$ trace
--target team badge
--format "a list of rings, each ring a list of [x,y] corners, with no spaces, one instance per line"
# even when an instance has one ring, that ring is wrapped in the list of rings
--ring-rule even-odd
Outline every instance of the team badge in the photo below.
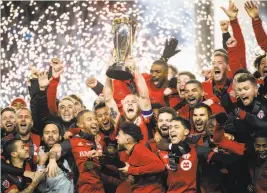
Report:
[[[5,180],[5,182],[4,180],[2,184],[6,189],[10,187],[10,184],[8,180]]]
[[[261,110],[260,110],[257,115],[257,116],[259,119],[263,119],[265,116],[264,112]]]
[[[187,171],[191,169],[192,167],[192,162],[189,160],[183,160],[181,163],[181,168],[185,171]]]

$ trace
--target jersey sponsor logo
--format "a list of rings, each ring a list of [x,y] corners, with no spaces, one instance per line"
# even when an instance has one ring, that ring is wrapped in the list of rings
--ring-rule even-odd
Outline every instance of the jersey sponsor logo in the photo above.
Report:
[[[2,184],[4,188],[5,186],[6,189],[10,187],[10,184],[8,180],[4,180]]]
[[[89,157],[89,151],[80,151],[79,154],[80,157]]]
[[[192,167],[192,162],[189,160],[183,160],[181,163],[181,168],[185,171],[187,171],[191,169]]]
[[[262,111],[264,110],[260,110],[257,115],[257,116],[259,119],[263,119],[265,116],[264,112]]]

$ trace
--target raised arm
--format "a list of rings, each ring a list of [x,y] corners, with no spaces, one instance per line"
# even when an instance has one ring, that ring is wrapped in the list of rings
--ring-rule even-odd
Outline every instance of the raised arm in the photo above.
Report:
[[[60,76],[63,72],[64,70],[63,65],[61,61],[57,59],[52,59],[51,66],[52,64],[52,77],[47,90],[47,98],[48,106],[50,113],[54,115],[56,114],[58,109],[57,108],[56,99],[57,91],[58,83],[59,85]]]
[[[97,95],[99,96],[103,91],[103,87],[104,87],[97,79],[93,77],[89,77],[86,81],[86,85],[93,90],[96,94]]]
[[[262,23],[262,21],[259,16],[259,9],[256,3],[247,1],[245,4],[245,9],[252,20],[253,28],[258,45],[262,48],[261,49],[267,52],[267,35],[263,28]]]
[[[143,111],[150,111],[152,108],[149,96],[149,91],[144,78],[141,74],[138,68],[139,67],[136,67],[133,60],[132,60],[128,62],[132,62],[134,64],[132,64],[135,69],[134,72],[136,85],[139,92],[139,101],[140,109]]]
[[[106,79],[105,85],[103,90],[104,94],[104,98],[106,105],[109,109],[111,118],[114,125],[118,125],[117,124],[119,120],[120,115],[117,104],[116,103],[113,97],[113,86],[112,81],[108,76]]]
[[[223,20],[221,21],[220,22],[220,27],[222,32],[222,36],[223,42],[222,40],[223,48],[226,50],[228,50],[226,43],[231,36],[228,30],[229,28],[229,23],[231,23],[227,20]]]
[[[231,26],[233,30],[233,35],[236,40],[237,40],[238,44],[238,48],[240,51],[239,57],[239,61],[242,66],[242,68],[246,68],[246,60],[245,47],[245,43],[243,35],[237,18],[238,13],[238,9],[235,5],[231,0],[229,0],[229,4],[228,9],[226,9],[223,7],[221,7],[225,13],[229,18]]]

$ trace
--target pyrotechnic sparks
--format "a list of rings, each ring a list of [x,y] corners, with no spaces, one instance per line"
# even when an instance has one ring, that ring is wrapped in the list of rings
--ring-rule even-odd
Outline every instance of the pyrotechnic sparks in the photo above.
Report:
[[[151,1],[145,1],[133,2],[85,1],[63,2],[59,1],[53,2],[20,2],[6,1],[2,2],[1,7],[2,16],[1,21],[1,73],[1,82],[2,106],[7,106],[13,98],[20,96],[26,97],[29,102],[29,96],[26,82],[29,76],[29,65],[32,64],[39,69],[44,69],[48,70],[50,57],[59,57],[65,64],[65,70],[62,76],[58,92],[58,98],[74,93],[80,95],[84,101],[87,107],[91,107],[96,97],[94,93],[86,87],[85,80],[90,76],[94,76],[103,83],[104,80],[107,67],[106,63],[109,57],[110,51],[113,47],[112,39],[111,26],[112,20],[116,17],[126,13],[135,19],[138,23],[138,31],[134,45],[134,54],[142,72],[148,72],[152,62],[160,57],[166,37],[174,35],[179,39],[179,48],[183,51],[168,61],[180,70],[190,70],[194,73],[200,73],[193,70],[196,65],[195,48],[196,35],[195,32],[195,14],[194,9],[195,3],[181,0]],[[255,48],[255,40],[251,41],[246,40],[248,50]],[[218,7],[214,6],[215,12],[219,10],[220,3],[218,2]],[[245,20],[239,16],[241,25]],[[251,62],[252,55],[247,56]],[[254,31],[250,31],[250,36]]]

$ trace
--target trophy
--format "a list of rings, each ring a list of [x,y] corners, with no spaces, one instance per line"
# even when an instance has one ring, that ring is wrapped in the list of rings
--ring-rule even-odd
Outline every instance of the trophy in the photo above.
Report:
[[[107,76],[113,79],[122,80],[129,80],[133,79],[133,76],[130,71],[125,65],[125,61],[127,57],[131,57],[132,55],[132,49],[134,37],[136,31],[137,25],[137,23],[126,16],[122,16],[124,17],[117,18],[113,20],[112,25],[112,32],[114,35],[113,39],[114,45],[114,50],[113,55],[115,59],[115,63],[109,67],[106,73]]]

